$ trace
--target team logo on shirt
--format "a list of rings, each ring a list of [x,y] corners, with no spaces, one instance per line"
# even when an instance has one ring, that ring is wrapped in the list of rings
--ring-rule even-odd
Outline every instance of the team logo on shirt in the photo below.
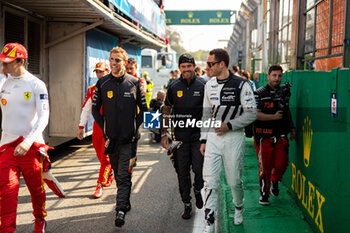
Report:
[[[113,91],[108,91],[107,93],[107,97],[110,98],[114,97],[113,96]]]
[[[183,91],[177,91],[177,97],[181,98],[183,95]]]
[[[31,97],[31,92],[24,92],[24,97],[27,102]]]
[[[1,99],[2,106],[3,104],[5,106],[7,104],[7,100],[5,99]]]
[[[200,93],[200,91],[194,91],[193,97],[194,96],[201,96]]]

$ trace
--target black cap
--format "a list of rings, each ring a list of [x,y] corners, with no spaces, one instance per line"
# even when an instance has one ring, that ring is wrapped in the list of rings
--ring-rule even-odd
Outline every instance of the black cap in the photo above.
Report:
[[[183,63],[191,63],[195,65],[195,61],[192,55],[187,53],[186,53],[184,54],[183,54],[179,57],[178,64],[179,65]]]

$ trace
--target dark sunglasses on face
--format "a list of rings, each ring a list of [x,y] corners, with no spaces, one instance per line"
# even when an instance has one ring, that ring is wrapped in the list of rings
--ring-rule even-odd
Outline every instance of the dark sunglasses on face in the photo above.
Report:
[[[119,62],[124,61],[118,58],[114,58],[110,57],[109,60],[111,62],[115,61],[117,63],[121,63]]]
[[[207,62],[208,67],[211,68],[212,67],[216,64],[220,63],[222,61],[218,61],[214,62]]]

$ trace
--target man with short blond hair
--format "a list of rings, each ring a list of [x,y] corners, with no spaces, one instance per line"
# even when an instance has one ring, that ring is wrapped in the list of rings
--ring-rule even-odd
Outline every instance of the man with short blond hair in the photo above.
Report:
[[[128,56],[125,50],[119,47],[111,49],[109,60],[110,62],[111,73],[98,80],[93,101],[92,113],[96,122],[104,132],[106,140],[105,154],[109,154],[111,165],[114,171],[118,190],[116,200],[117,200],[115,225],[119,227],[123,226],[125,222],[125,213],[130,209],[131,177],[131,173],[136,161],[136,158],[133,152],[137,134],[137,130],[142,123],[143,112],[147,111],[147,107],[144,94],[141,89],[141,85],[139,80],[125,72],[125,67],[127,63]],[[137,115],[137,107],[141,111]],[[102,113],[100,111],[102,106]]]

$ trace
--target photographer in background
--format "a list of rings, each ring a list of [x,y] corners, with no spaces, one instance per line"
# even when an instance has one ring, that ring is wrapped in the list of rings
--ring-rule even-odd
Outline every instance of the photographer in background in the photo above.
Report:
[[[272,65],[269,69],[267,78],[269,83],[265,86],[260,88],[256,91],[257,107],[258,113],[257,120],[254,124],[254,141],[257,154],[259,170],[260,198],[259,203],[262,205],[269,205],[269,197],[270,191],[273,196],[277,197],[279,193],[278,183],[280,182],[285,171],[288,165],[288,158],[289,142],[287,136],[290,132],[290,140],[295,140],[295,128],[293,124],[289,108],[290,89],[291,85],[288,83],[284,85],[280,86],[283,70],[280,65]],[[272,181],[272,187],[270,184]]]
[[[195,75],[195,61],[192,55],[188,54],[183,54],[179,57],[178,64],[179,69],[182,75],[169,84],[162,114],[163,123],[161,131],[161,144],[167,151],[170,147],[168,137],[166,132],[169,127],[169,123],[173,120],[175,122],[185,122],[188,120],[200,120],[202,116],[203,108],[202,109],[204,92],[205,80]],[[203,157],[200,152],[200,128],[196,127],[182,127],[178,123],[174,128],[175,139],[183,143],[176,152],[173,153],[174,165],[178,177],[179,189],[184,206],[184,211],[182,215],[182,219],[190,219],[192,210],[191,199],[191,173],[190,175],[191,166],[195,175],[193,184],[196,201],[196,205],[199,210],[203,207],[203,201],[200,191],[203,187],[203,177],[202,173],[203,165]],[[169,118],[172,108],[172,113],[175,117],[169,120]]]

